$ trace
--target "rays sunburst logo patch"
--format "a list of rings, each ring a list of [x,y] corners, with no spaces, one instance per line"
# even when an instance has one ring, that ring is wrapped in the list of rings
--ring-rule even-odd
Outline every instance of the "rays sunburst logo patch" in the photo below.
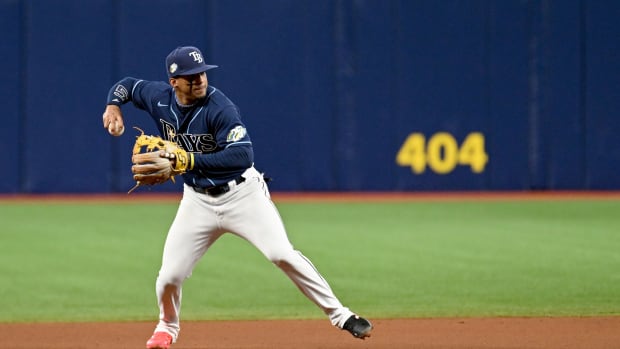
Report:
[[[246,136],[247,132],[244,126],[237,126],[231,130],[230,131],[227,136],[227,142],[235,142],[240,140]]]

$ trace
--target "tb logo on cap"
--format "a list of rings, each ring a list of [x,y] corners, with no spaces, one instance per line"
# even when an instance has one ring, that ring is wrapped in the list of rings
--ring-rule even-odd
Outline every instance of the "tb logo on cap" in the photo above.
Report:
[[[200,63],[204,62],[200,52],[194,51],[193,51],[188,54],[193,58],[195,62]]]

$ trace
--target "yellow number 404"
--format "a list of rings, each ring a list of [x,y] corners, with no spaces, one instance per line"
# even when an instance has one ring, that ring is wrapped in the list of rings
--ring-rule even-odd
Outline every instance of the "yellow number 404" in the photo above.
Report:
[[[441,174],[447,174],[453,171],[457,165],[469,165],[473,173],[482,173],[488,161],[488,156],[485,150],[485,142],[483,133],[475,132],[468,134],[460,147],[455,139],[450,133],[442,132],[438,132],[430,137],[427,143],[425,135],[418,133],[413,133],[409,135],[399,150],[396,157],[396,163],[401,166],[410,166],[412,170],[415,174],[420,174],[424,172],[427,166],[436,173]]]

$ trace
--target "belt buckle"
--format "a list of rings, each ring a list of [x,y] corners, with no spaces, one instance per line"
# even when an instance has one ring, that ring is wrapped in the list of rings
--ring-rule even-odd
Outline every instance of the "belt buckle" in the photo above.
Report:
[[[210,188],[208,188],[205,190],[207,194],[208,194],[215,197],[221,195],[230,191],[230,187],[228,184],[224,184],[224,185],[217,186]]]
[[[192,189],[196,192],[200,194],[204,194],[206,193],[206,189],[201,187],[193,186],[192,185]]]
[[[237,178],[232,180],[227,183],[221,185],[208,188],[197,187],[193,187],[196,192],[209,195],[215,197],[219,196],[228,192],[232,189],[231,188],[244,182],[245,178],[241,176]]]

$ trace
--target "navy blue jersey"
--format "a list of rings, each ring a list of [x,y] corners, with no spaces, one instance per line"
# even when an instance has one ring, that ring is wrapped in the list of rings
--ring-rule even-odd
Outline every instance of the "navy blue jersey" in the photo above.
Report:
[[[131,101],[135,107],[146,111],[155,122],[162,138],[175,142],[183,149],[194,154],[195,162],[194,168],[181,176],[186,184],[205,188],[225,183],[237,177],[253,164],[253,152],[251,140],[242,121],[237,106],[219,90],[212,86],[207,87],[207,96],[190,109],[183,112],[177,103],[173,89],[168,83],[141,80],[129,77],[121,80],[111,88],[108,97],[108,104],[120,105]]]

